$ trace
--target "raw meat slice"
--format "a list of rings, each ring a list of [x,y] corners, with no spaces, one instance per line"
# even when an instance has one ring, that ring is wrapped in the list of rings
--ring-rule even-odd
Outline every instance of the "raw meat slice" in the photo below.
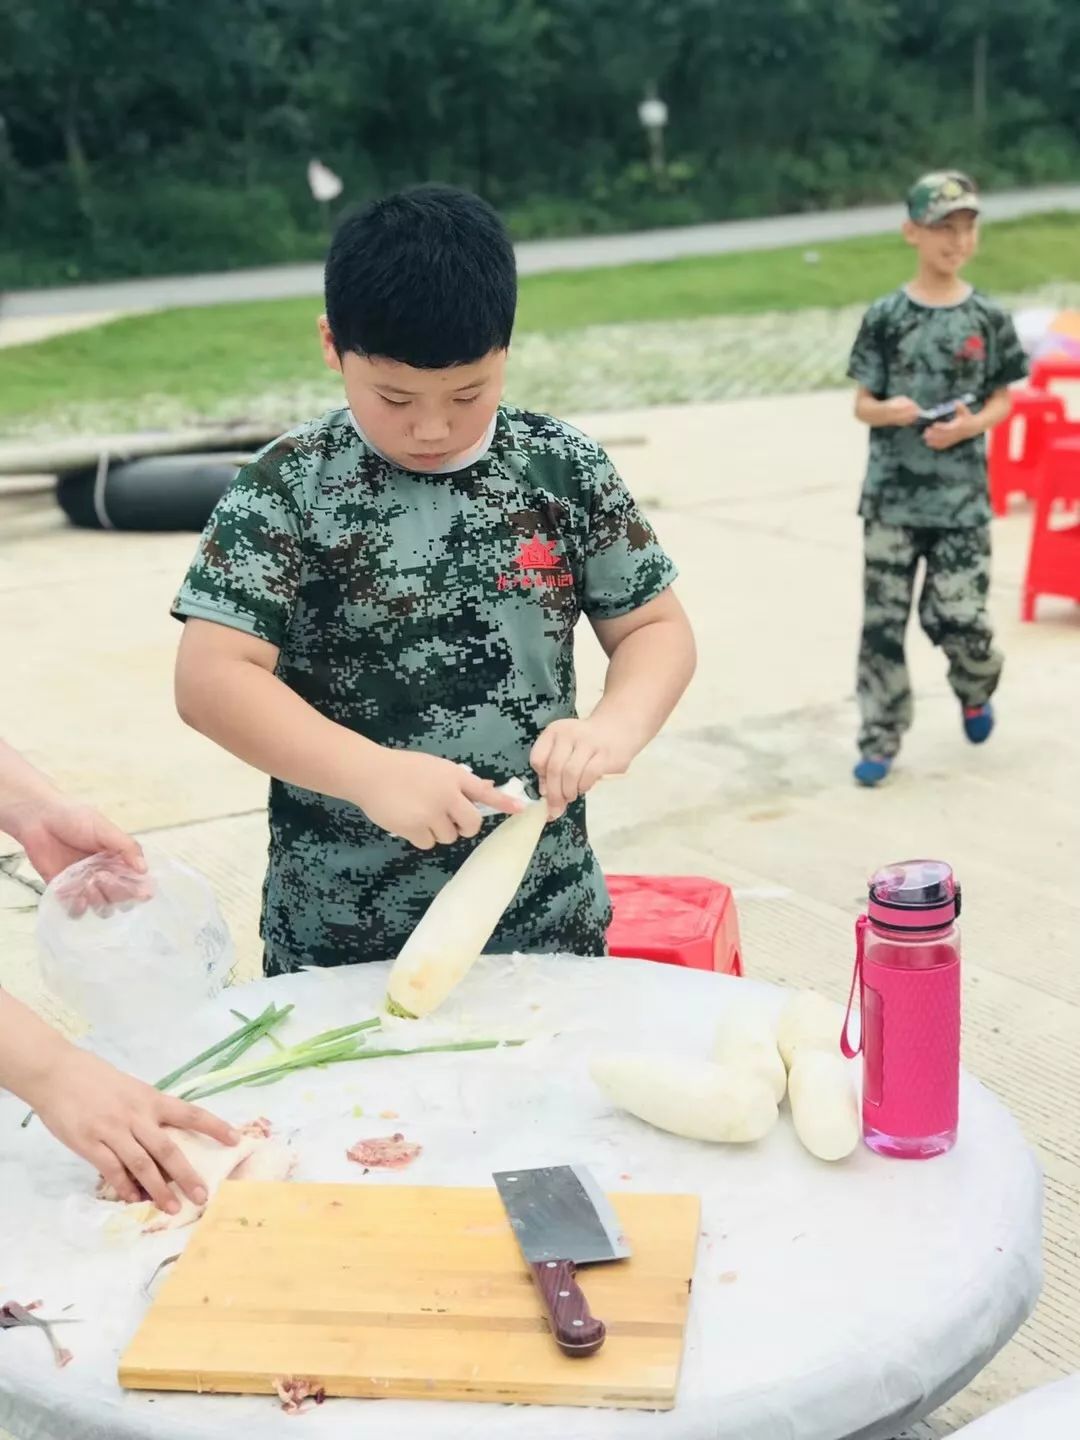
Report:
[[[347,1151],[347,1159],[368,1168],[379,1168],[396,1170],[406,1168],[422,1153],[422,1147],[418,1144],[407,1141],[400,1132],[390,1137],[375,1137],[359,1141]]]

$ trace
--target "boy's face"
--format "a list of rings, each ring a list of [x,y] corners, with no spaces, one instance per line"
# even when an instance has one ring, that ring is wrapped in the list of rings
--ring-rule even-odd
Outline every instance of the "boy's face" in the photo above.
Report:
[[[904,225],[905,238],[918,251],[921,264],[925,269],[942,278],[954,278],[975,253],[978,241],[978,216],[972,211],[957,211],[933,225],[921,225],[909,220]]]
[[[377,449],[404,468],[416,471],[435,471],[445,468],[480,443],[489,426],[503,392],[507,351],[495,351],[475,362],[439,370],[416,369],[402,362],[359,355],[351,351],[339,355],[324,315],[319,323],[325,363],[342,375],[347,401],[358,424]]]

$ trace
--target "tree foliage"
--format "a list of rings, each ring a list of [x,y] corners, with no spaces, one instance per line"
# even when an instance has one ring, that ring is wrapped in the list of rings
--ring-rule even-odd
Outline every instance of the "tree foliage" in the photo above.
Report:
[[[1069,179],[1080,170],[1080,4],[1075,0],[805,0],[228,0],[0,0],[0,284],[259,263],[319,255],[326,221],[305,188],[305,164],[316,155],[344,177],[349,202],[403,183],[436,177],[473,186],[504,208],[520,235],[566,233],[749,215],[892,198],[921,167],[961,164],[991,185]],[[652,169],[636,106],[653,85],[670,106],[663,173]]]

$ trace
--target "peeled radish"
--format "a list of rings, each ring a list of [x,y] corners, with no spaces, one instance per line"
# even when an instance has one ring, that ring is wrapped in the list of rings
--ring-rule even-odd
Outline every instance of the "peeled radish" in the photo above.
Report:
[[[441,1004],[479,958],[521,884],[547,819],[547,804],[540,800],[502,821],[471,854],[437,894],[398,955],[388,980],[387,1007],[392,1013],[409,1019],[428,1015]]]
[[[815,992],[802,990],[791,997],[781,1014],[777,1034],[777,1043],[785,1064],[790,1072],[797,1051],[805,1048],[839,1054],[843,1015],[842,1009]]]
[[[753,1068],[682,1058],[619,1052],[595,1056],[589,1069],[594,1081],[614,1104],[659,1129],[690,1139],[723,1142],[749,1142],[763,1138],[777,1122],[778,1111],[772,1087]]]
[[[787,1085],[787,1070],[778,1050],[774,1025],[762,1011],[752,1006],[735,1006],[723,1014],[717,1030],[711,1057],[715,1062],[754,1070],[769,1086],[777,1103],[783,1099]]]
[[[847,1061],[842,1056],[817,1049],[803,1047],[797,1051],[789,1076],[789,1099],[794,1127],[801,1142],[810,1153],[822,1160],[837,1161],[849,1156],[860,1142],[861,1130],[857,1100]]]

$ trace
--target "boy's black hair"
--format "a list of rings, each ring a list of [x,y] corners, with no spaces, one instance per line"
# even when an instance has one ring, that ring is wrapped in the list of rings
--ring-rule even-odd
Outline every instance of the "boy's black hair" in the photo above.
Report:
[[[332,240],[325,267],[325,301],[328,324],[338,350],[399,361],[420,369],[438,369],[474,362],[510,344],[517,299],[516,261],[508,232],[495,210],[478,196],[456,188],[431,184],[408,189],[368,204],[341,219]]]

